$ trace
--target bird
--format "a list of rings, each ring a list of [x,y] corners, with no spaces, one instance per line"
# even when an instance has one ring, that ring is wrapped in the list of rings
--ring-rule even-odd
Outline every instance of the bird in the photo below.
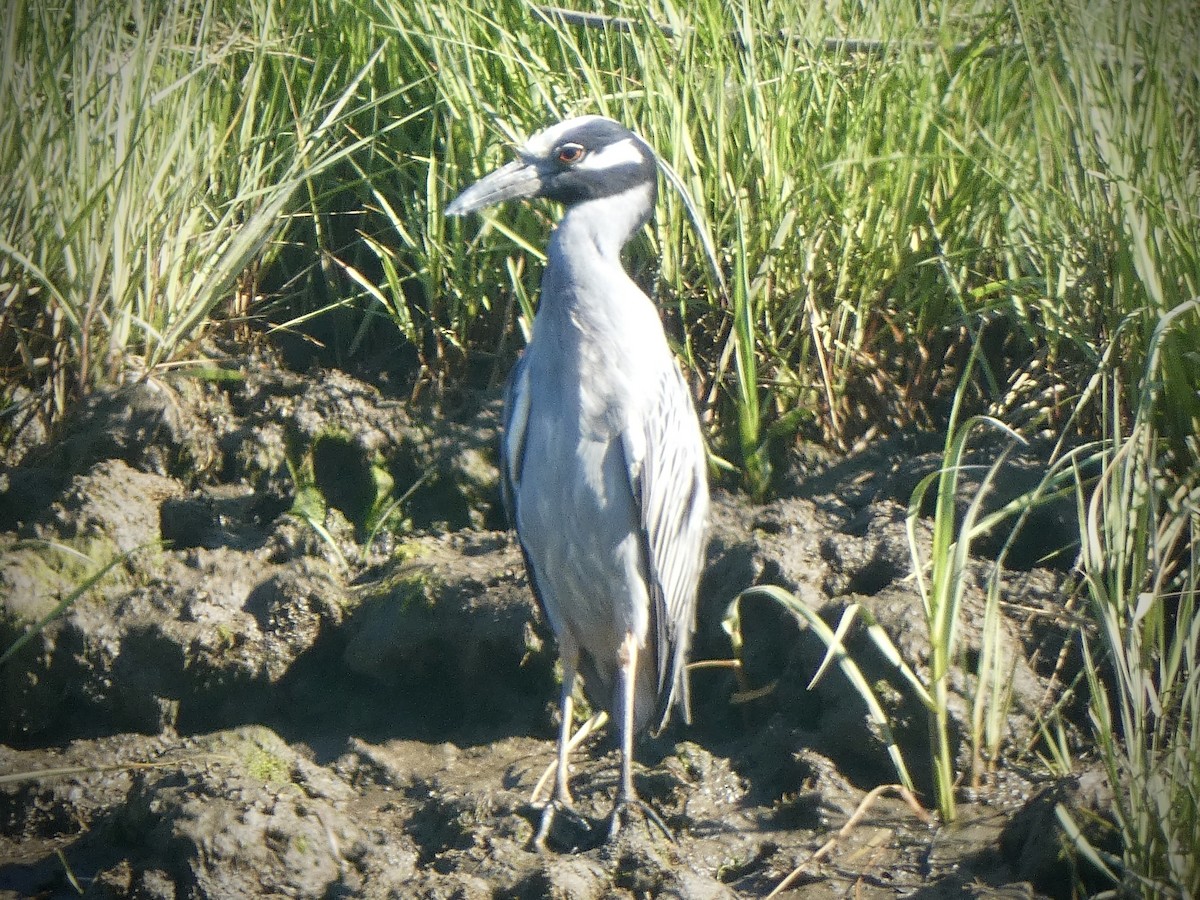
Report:
[[[502,499],[518,538],[532,590],[557,639],[562,675],[555,783],[534,842],[541,850],[559,811],[588,827],[575,809],[568,783],[568,757],[577,674],[592,708],[607,710],[619,729],[620,772],[607,838],[613,839],[635,810],[671,836],[658,814],[637,795],[632,776],[633,737],[645,729],[660,734],[675,707],[691,722],[686,660],[695,625],[698,585],[705,555],[709,501],[705,444],[691,392],[668,342],[657,307],[628,274],[620,258],[627,241],[652,217],[657,195],[657,155],[643,138],[613,118],[586,114],[553,124],[528,138],[513,160],[465,189],[444,210],[458,217],[513,199],[549,198],[565,208],[548,241],[538,305],[529,341],[512,370],[506,387],[500,450]]]

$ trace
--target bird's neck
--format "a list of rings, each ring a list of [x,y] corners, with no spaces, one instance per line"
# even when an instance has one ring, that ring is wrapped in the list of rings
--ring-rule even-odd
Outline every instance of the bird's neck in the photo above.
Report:
[[[620,256],[622,249],[637,229],[649,219],[654,203],[654,184],[641,184],[618,194],[580,202],[568,207],[551,238],[551,260],[581,260],[597,254],[603,261],[620,266]]]

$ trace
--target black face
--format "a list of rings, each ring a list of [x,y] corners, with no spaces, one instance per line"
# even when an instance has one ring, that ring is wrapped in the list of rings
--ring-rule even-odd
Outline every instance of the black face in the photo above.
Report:
[[[538,165],[542,173],[541,195],[568,205],[602,197],[615,195],[640,185],[648,185],[652,192],[656,189],[657,173],[652,151],[639,137],[616,122],[605,119],[594,119],[561,134]]]

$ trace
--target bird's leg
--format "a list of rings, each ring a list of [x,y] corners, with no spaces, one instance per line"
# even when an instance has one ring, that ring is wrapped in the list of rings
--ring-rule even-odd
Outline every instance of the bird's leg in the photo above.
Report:
[[[608,713],[603,711],[594,714],[579,727],[570,738],[568,745],[568,753],[574,751],[596,729],[604,726],[609,718]],[[555,759],[550,762],[539,779],[531,793],[529,803],[536,806],[540,804],[538,799],[547,783],[551,780],[558,770],[557,754]]]
[[[621,746],[620,775],[616,803],[610,823],[609,841],[616,837],[630,808],[636,807],[673,842],[674,837],[657,813],[637,795],[632,776],[633,739],[634,735],[634,705],[636,689],[638,642],[633,632],[627,632],[620,646],[618,656],[618,680],[617,697],[619,708],[619,722]]]
[[[568,758],[570,750],[573,713],[573,696],[578,660],[578,647],[570,636],[565,633],[560,638],[560,657],[563,671],[560,704],[561,719],[557,749],[557,760],[554,793],[544,806],[540,826],[532,844],[538,849],[545,849],[545,842],[550,830],[556,812],[563,812],[588,829],[586,821],[575,810],[568,783]]]
[[[632,761],[634,718],[634,710],[638,648],[636,638],[632,632],[627,632],[619,649],[618,661],[619,665],[618,681],[620,696],[620,715],[619,722],[621,747],[620,772],[617,801],[619,806],[636,799],[636,792],[632,778]]]
[[[572,653],[569,662],[564,658],[562,691],[560,699],[560,726],[557,747],[557,762],[553,800],[569,808],[573,807],[573,800],[570,793],[568,781],[570,740],[573,721],[573,692],[576,673],[576,654]]]

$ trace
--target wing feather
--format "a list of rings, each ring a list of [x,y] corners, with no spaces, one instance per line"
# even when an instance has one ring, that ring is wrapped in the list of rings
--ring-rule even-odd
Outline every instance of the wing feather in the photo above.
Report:
[[[506,386],[502,419],[501,456],[501,487],[502,499],[510,526],[516,528],[516,498],[523,467],[527,427],[530,409],[530,395],[525,362],[526,357],[522,356],[517,361],[510,373]]]
[[[667,723],[673,703],[681,706],[685,721],[691,721],[685,668],[686,655],[695,623],[696,592],[703,562],[707,525],[708,497],[705,452],[693,401],[678,367],[672,364],[653,393],[645,416],[623,435],[631,487],[639,509],[648,569],[652,609],[651,626],[657,662],[660,704],[656,733]]]
[[[517,526],[517,500],[524,464],[527,429],[531,406],[526,360],[527,356],[521,356],[511,371],[505,389],[500,455],[501,459],[501,495],[510,527],[516,531],[529,583],[537,603],[547,621],[552,621],[531,557]]]

